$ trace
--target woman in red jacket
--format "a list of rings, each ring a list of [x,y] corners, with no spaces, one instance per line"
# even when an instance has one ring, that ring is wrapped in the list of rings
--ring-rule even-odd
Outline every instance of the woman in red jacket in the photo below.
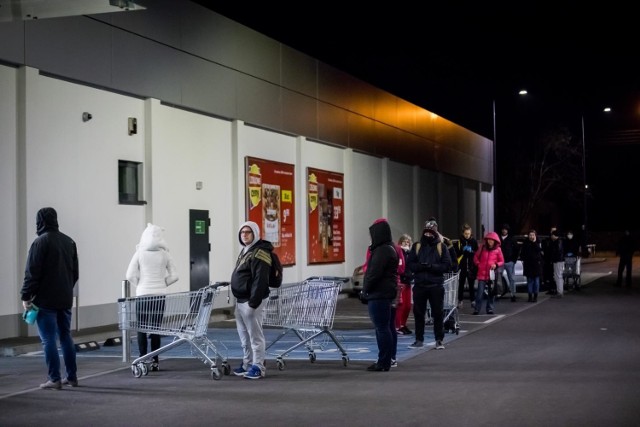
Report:
[[[491,231],[486,234],[483,243],[474,255],[474,262],[477,267],[477,276],[478,288],[476,293],[475,308],[474,315],[478,315],[482,307],[482,302],[485,295],[485,288],[487,288],[486,299],[487,299],[486,310],[487,314],[494,314],[494,295],[489,286],[491,273],[492,271],[495,279],[498,274],[498,268],[504,265],[504,258],[500,246],[500,239],[496,232]]]

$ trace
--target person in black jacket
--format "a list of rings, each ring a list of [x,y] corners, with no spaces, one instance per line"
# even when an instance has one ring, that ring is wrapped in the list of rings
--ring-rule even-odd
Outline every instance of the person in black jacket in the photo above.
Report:
[[[396,298],[399,280],[398,273],[399,257],[392,239],[391,229],[386,219],[377,219],[369,228],[371,240],[370,252],[363,281],[363,294],[367,301],[369,315],[375,329],[378,352],[377,362],[367,367],[367,371],[389,371],[394,353],[393,335],[397,334],[394,326],[395,320],[392,314],[392,304]]]
[[[506,273],[509,289],[508,287],[508,292],[510,292],[511,302],[516,302],[515,265],[517,261],[519,256],[519,245],[514,235],[510,234],[510,225],[505,223],[502,227],[500,238],[501,245],[500,246],[505,260],[504,269]],[[503,295],[507,292],[506,286]]]
[[[407,262],[407,265],[414,274],[414,285],[413,292],[414,304],[413,309],[415,324],[415,341],[408,347],[413,348],[420,348],[424,346],[424,339],[425,317],[428,301],[430,306],[432,316],[434,321],[433,325],[436,342],[436,349],[444,349],[443,341],[444,337],[443,316],[444,297],[445,293],[444,284],[444,274],[451,270],[451,258],[449,252],[444,246],[439,235],[436,220],[430,220],[425,223],[422,235],[419,242],[414,243]]]
[[[521,252],[521,258],[523,262],[523,272],[527,279],[528,295],[528,302],[537,302],[537,299],[540,288],[540,279],[542,275],[543,265],[542,247],[537,237],[537,232],[533,229],[528,232],[528,238],[523,244]]]
[[[256,222],[248,221],[241,225],[238,234],[239,241],[243,247],[238,257],[231,279],[231,290],[236,300],[235,319],[243,353],[243,359],[241,365],[232,371],[235,375],[250,379],[260,379],[266,375],[265,361],[266,353],[266,345],[263,328],[263,315],[266,304],[265,300],[269,295],[269,278],[273,246],[270,242],[260,239],[260,230]]]
[[[623,273],[626,268],[625,283],[627,287],[631,287],[632,283],[632,278],[631,276],[633,255],[636,249],[636,245],[634,240],[629,231],[630,230],[625,230],[623,236],[618,244],[617,253],[619,256],[619,262],[617,280],[614,286],[621,286],[623,277]]]
[[[46,207],[38,210],[36,221],[38,237],[33,241],[28,254],[21,296],[23,306],[26,310],[35,305],[39,309],[36,322],[43,347],[48,371],[48,380],[39,386],[43,389],[61,389],[63,384],[75,387],[78,383],[75,345],[71,333],[71,324],[74,287],[79,277],[78,257],[76,244],[73,239],[59,231],[57,213],[53,207]],[[59,338],[67,376],[61,379],[60,362],[56,338]]]
[[[475,253],[478,249],[478,242],[472,235],[472,227],[468,224],[464,224],[462,230],[462,234],[455,247],[456,255],[459,260],[459,270],[458,291],[457,295],[458,303],[458,308],[462,308],[463,305],[465,284],[468,284],[468,289],[471,306],[475,307],[475,283],[477,272],[477,268],[474,263],[473,259]]]

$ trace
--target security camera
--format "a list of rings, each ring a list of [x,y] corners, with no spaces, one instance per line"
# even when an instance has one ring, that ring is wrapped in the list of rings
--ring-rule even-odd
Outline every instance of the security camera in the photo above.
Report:
[[[83,123],[84,122],[86,122],[92,119],[92,115],[90,113],[86,112],[84,112],[82,116]]]

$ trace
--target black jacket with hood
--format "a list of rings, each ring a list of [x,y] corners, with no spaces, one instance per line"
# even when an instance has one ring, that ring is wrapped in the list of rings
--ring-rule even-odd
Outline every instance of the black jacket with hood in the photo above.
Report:
[[[440,254],[437,248],[438,243],[441,243],[441,239],[437,231],[432,241],[426,238],[424,229],[419,243],[415,242],[410,253],[407,265],[414,274],[414,286],[423,286],[444,285],[444,273],[450,272],[452,263],[450,254],[445,245],[441,245],[442,250]],[[419,251],[417,248],[418,243],[419,245]]]
[[[37,307],[55,310],[70,309],[73,304],[73,289],[79,277],[79,270],[77,248],[73,239],[59,231],[57,213],[54,208],[46,207],[38,211],[36,221],[38,237],[33,241],[28,254],[25,271],[25,275],[21,292],[21,300],[26,301],[32,301]]]
[[[383,219],[378,219],[369,228],[371,238],[370,255],[363,281],[363,290],[364,296],[368,301],[378,299],[392,299],[396,298],[398,282],[398,268],[399,258],[392,240],[392,235],[390,227],[387,221]]]
[[[231,290],[238,303],[243,303],[248,301],[249,306],[255,309],[260,306],[263,300],[269,296],[269,278],[271,263],[271,257],[270,252],[273,251],[273,246],[270,242],[259,239],[260,231],[258,226],[255,222],[247,221],[241,225],[238,231],[238,238],[241,244],[244,245],[240,236],[240,232],[244,226],[250,227],[253,232],[254,240],[250,246],[243,248],[238,257],[235,269],[232,274],[231,283]]]

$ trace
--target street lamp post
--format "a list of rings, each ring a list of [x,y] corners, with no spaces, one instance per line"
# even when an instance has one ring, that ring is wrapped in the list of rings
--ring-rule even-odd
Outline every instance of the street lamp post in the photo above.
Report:
[[[492,229],[496,229],[497,225],[497,213],[498,209],[497,188],[497,143],[496,134],[497,136],[496,127],[496,102],[494,98],[492,101],[493,125],[493,191],[494,211],[493,215],[494,219],[494,225]]]

